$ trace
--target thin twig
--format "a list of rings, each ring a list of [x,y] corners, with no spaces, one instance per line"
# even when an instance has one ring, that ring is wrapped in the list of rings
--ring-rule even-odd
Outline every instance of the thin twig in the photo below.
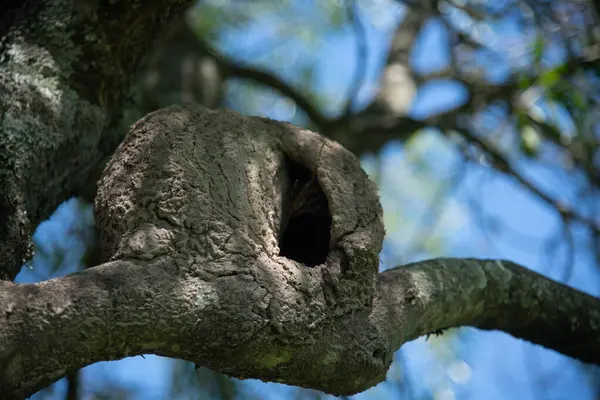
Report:
[[[488,144],[481,138],[469,131],[469,129],[463,129],[460,133],[472,143],[476,144],[491,158],[493,163],[498,170],[503,172],[510,176],[533,193],[540,199],[558,211],[562,218],[579,221],[590,226],[596,232],[600,232],[600,229],[593,220],[577,214],[572,210],[561,204],[543,192],[516,171],[504,156],[498,151]]]
[[[199,39],[199,44],[203,51],[210,55],[217,63],[225,78],[231,77],[246,78],[267,86],[277,91],[281,94],[293,100],[307,115],[320,130],[324,130],[330,123],[330,119],[323,115],[315,105],[308,98],[293,87],[287,84],[282,80],[270,72],[266,71],[250,66],[242,65],[240,60],[233,60],[215,50],[208,43],[204,42]]]
[[[351,115],[360,90],[365,80],[368,61],[368,47],[366,41],[366,31],[361,21],[358,8],[355,1],[353,1],[347,6],[348,18],[352,23],[356,46],[356,55],[357,53],[355,73],[353,80],[348,92],[344,115],[346,118]]]
[[[76,371],[75,373],[70,374],[66,376],[67,382],[67,392],[64,400],[78,400],[80,396],[79,394],[80,390],[80,381],[79,377],[80,371]]]

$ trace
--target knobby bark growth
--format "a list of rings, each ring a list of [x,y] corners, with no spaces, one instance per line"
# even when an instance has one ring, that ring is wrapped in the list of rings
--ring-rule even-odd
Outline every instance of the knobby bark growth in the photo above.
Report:
[[[510,262],[441,258],[377,273],[384,228],[376,187],[363,172],[357,159],[338,143],[285,123],[190,105],[167,108],[151,114],[136,123],[107,166],[100,181],[95,207],[105,264],[71,275],[36,284],[1,283],[0,380],[2,391],[16,398],[32,393],[67,374],[93,362],[150,353],[192,361],[239,378],[255,378],[308,387],[335,394],[353,394],[383,381],[395,351],[405,342],[438,329],[464,325],[501,330],[588,362],[600,362],[600,300],[553,281]],[[314,200],[325,200],[325,210],[307,207],[302,214],[291,215],[292,206],[304,186],[317,182]],[[305,259],[324,239],[327,252],[310,267],[294,258]],[[294,256],[281,255],[281,245],[288,234],[296,245]]]

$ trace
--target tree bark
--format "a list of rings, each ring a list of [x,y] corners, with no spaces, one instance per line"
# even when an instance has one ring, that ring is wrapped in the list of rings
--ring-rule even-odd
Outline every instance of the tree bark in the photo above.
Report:
[[[509,261],[499,260],[454,259],[444,258],[415,263],[383,272],[378,279],[378,292],[394,336],[393,347],[397,348],[403,343],[428,333],[450,327],[471,326],[486,330],[499,330],[588,363],[600,364],[600,299],[590,296]]]
[[[33,229],[63,201],[86,188],[97,167],[110,156],[125,135],[116,126],[130,81],[157,36],[193,2],[188,0],[164,0],[151,2],[105,1],[91,3],[72,0],[8,1],[0,6],[0,279],[12,280],[32,254],[31,235]]]
[[[384,380],[395,350],[407,341],[444,328],[466,325],[501,330],[584,361],[600,363],[600,301],[508,261],[433,259],[376,274],[384,231],[377,189],[361,169],[357,159],[338,144],[289,124],[188,105],[159,110],[136,123],[111,160],[101,178],[95,206],[104,264],[75,274],[35,284],[0,283],[0,390],[9,398],[21,398],[90,363],[148,353],[184,359],[239,378],[255,378],[312,388],[336,395],[358,393]],[[304,229],[281,231],[284,217],[294,201],[295,185],[316,182],[327,203],[326,215],[307,212],[288,224],[298,224]],[[324,241],[328,252],[312,268],[281,253],[281,244],[289,234],[297,246],[295,256],[310,253]]]

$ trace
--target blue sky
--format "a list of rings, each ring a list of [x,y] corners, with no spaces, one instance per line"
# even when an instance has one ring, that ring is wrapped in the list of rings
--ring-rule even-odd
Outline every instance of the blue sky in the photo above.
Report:
[[[464,329],[441,340],[422,338],[405,345],[399,354],[408,369],[402,372],[397,364],[390,370],[389,381],[356,397],[360,399],[398,397],[396,382],[409,380],[415,393],[421,393],[425,398],[452,399],[480,398],[491,399],[517,398],[521,399],[546,398],[549,392],[556,398],[593,399],[589,375],[582,373],[580,364],[565,357],[518,340],[499,332],[481,332],[474,329]],[[560,221],[555,213],[512,180],[495,174],[484,166],[468,167],[463,182],[445,202],[438,222],[431,234],[440,238],[442,255],[462,257],[507,258],[557,279],[564,278],[560,251],[551,257],[555,266],[551,270],[543,243],[558,232]],[[399,256],[415,228],[416,215],[427,211],[424,200],[432,196],[434,184],[443,185],[451,176],[443,174],[451,170],[458,157],[453,145],[437,133],[431,132],[405,147],[393,142],[381,151],[378,177],[389,231],[381,258],[385,269],[406,261]],[[146,356],[93,365],[84,369],[83,386],[101,385],[109,381],[136,388],[140,399],[167,399],[171,376],[171,361],[158,357]],[[315,60],[318,73],[318,92],[332,94],[329,112],[337,112],[353,76],[356,57],[352,35],[346,33],[327,36],[320,44]],[[35,239],[52,250],[52,245],[69,250],[61,274],[75,270],[84,245],[66,233],[78,227],[83,230],[90,222],[90,211],[71,201],[62,205],[57,212],[36,231]],[[372,95],[387,46],[388,37],[401,10],[397,8],[379,19],[377,26],[365,23],[369,48],[368,78],[359,98],[359,106],[366,104]],[[448,81],[437,81],[418,91],[411,113],[416,118],[447,109],[464,101],[465,95],[461,86]],[[438,23],[431,22],[412,57],[418,71],[431,72],[447,64],[445,36]],[[528,177],[552,194],[576,191],[578,181],[524,162],[521,167]],[[595,267],[584,251],[577,251],[569,284],[594,295],[600,295]],[[469,197],[478,198],[482,208],[510,228],[497,228],[490,242],[479,226]],[[282,105],[277,97],[268,95],[263,113],[274,118],[293,119],[295,109]],[[46,278],[43,258],[37,257],[32,269],[24,268],[18,279],[23,283]],[[284,398],[289,389],[280,384],[250,383],[265,398]],[[246,41],[251,42],[266,29],[264,24],[246,33]],[[429,166],[427,172],[415,171],[413,165],[415,158]],[[370,173],[376,168],[372,158],[365,158],[364,165]],[[54,398],[64,398],[64,384],[58,384]],[[424,179],[431,180],[432,186],[423,187]],[[418,192],[422,197],[415,199],[410,196]],[[236,53],[236,48],[229,48],[229,53]]]

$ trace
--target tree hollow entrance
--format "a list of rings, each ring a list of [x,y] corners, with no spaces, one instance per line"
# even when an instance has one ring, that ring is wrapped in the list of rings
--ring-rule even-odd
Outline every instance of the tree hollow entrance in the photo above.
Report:
[[[324,263],[329,252],[330,236],[332,219],[327,200],[319,183],[315,172],[286,157],[286,167],[291,185],[288,200],[284,204],[282,226],[279,245],[280,255],[312,267]]]

